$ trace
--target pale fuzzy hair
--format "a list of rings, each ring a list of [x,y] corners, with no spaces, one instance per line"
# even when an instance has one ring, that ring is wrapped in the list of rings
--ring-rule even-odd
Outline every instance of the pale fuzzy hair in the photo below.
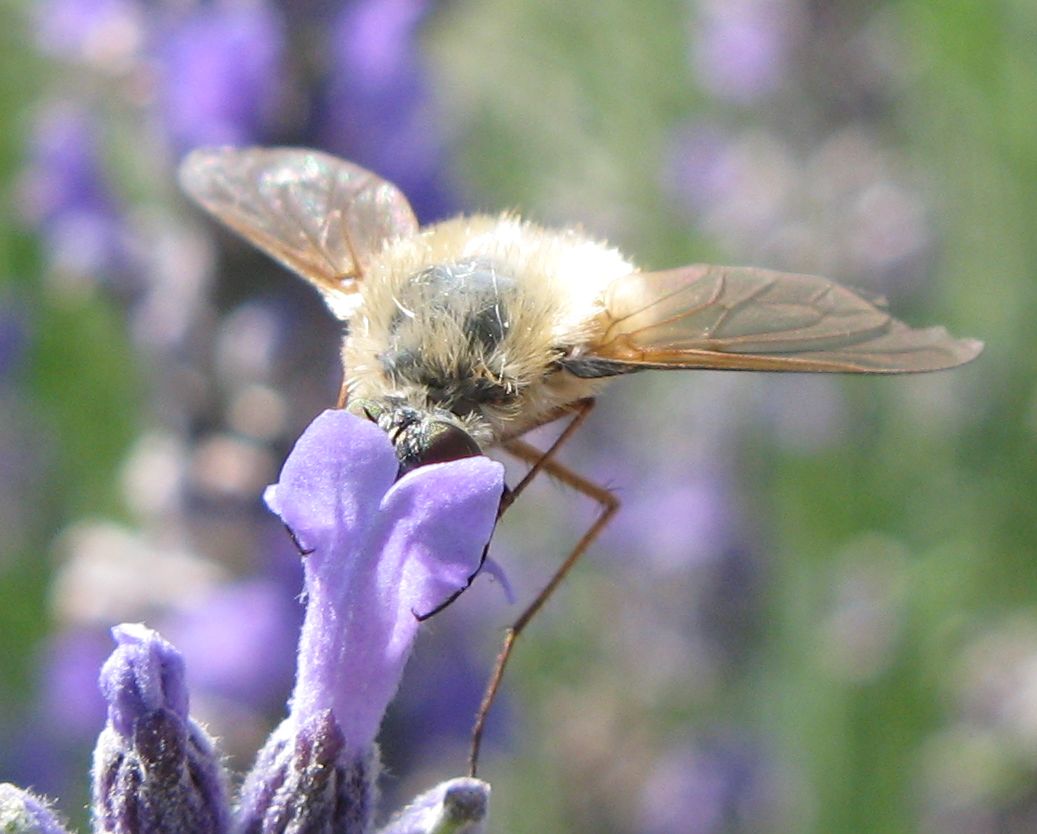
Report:
[[[449,317],[425,316],[420,325],[421,362],[449,374],[463,374],[473,363],[513,389],[516,395],[512,403],[483,405],[480,413],[457,421],[485,446],[506,431],[515,434],[556,408],[596,392],[604,380],[585,380],[550,367],[562,349],[592,342],[600,325],[602,291],[612,280],[634,272],[634,267],[616,250],[573,229],[547,230],[507,214],[499,216],[458,217],[423,229],[418,235],[389,241],[381,253],[370,262],[361,283],[361,301],[349,324],[350,333],[342,348],[350,397],[378,399],[392,395],[419,409],[430,409],[428,392],[419,385],[393,386],[379,357],[389,348],[394,322],[402,313],[408,317],[421,316],[421,310],[407,310],[408,282],[429,267],[477,258],[493,262],[496,271],[516,282],[515,293],[509,298],[507,334],[489,354],[473,357],[471,343]]]

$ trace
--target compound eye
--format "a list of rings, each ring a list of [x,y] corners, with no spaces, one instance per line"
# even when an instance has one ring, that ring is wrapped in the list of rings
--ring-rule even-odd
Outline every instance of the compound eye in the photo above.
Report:
[[[428,427],[423,446],[419,454],[421,465],[453,461],[468,457],[479,456],[482,452],[475,440],[463,430],[449,423],[434,421]]]

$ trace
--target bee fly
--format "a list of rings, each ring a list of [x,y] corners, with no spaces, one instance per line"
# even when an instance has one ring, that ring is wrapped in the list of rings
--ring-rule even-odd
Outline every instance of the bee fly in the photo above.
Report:
[[[866,298],[825,278],[750,268],[696,265],[655,272],[641,271],[616,250],[574,229],[547,230],[509,214],[463,216],[422,228],[398,188],[355,164],[306,148],[196,150],[181,164],[180,181],[186,192],[212,215],[320,290],[333,314],[348,325],[342,348],[344,378],[338,405],[374,421],[392,437],[402,473],[421,465],[473,456],[498,445],[531,465],[527,473],[502,499],[501,513],[542,470],[597,501],[602,511],[546,585],[508,631],[475,721],[470,764],[474,776],[483,726],[516,639],[619,506],[612,494],[557,462],[553,456],[587,416],[601,387],[618,375],[650,369],[696,369],[868,373],[924,372],[954,367],[974,359],[983,347],[978,340],[952,338],[943,327],[914,329],[890,316],[882,302]],[[521,440],[527,431],[562,418],[570,421],[546,451]]]

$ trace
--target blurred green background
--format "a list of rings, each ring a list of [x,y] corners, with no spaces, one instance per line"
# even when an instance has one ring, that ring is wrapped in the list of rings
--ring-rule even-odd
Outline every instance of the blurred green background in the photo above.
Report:
[[[969,367],[926,377],[856,379],[695,373],[639,375],[617,381],[564,459],[617,491],[626,508],[519,645],[481,771],[494,787],[494,832],[1019,832],[1037,830],[1037,401],[1034,397],[1037,226],[1037,7],[1032,2],[789,0],[390,2],[218,3],[52,0],[6,6],[0,38],[0,177],[8,206],[0,240],[0,778],[62,795],[61,810],[80,820],[90,742],[104,718],[89,690],[112,623],[143,618],[203,643],[237,627],[260,633],[248,608],[228,627],[214,614],[213,595],[261,576],[290,599],[299,587],[282,537],[257,500],[298,431],[337,395],[337,326],[309,289],[206,222],[176,193],[174,163],[190,145],[222,142],[313,144],[353,158],[399,183],[426,221],[458,211],[513,209],[546,224],[577,224],[609,240],[648,269],[709,260],[820,273],[888,297],[899,317],[985,340],[986,352]],[[390,795],[462,772],[467,727],[502,629],[514,613],[491,583],[479,583],[428,629],[383,736]],[[195,703],[243,768],[287,695],[290,675],[265,641],[262,662],[201,672]],[[526,600],[578,535],[591,507],[545,482],[504,521],[494,549]]]

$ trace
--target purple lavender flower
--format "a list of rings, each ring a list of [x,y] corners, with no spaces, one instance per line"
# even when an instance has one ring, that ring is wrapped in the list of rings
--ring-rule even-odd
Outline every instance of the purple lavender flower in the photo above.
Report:
[[[503,487],[503,467],[479,456],[416,469],[395,482],[399,462],[385,434],[374,424],[341,411],[326,411],[314,421],[286,461],[279,483],[267,490],[266,499],[309,552],[305,562],[308,605],[300,646],[300,665],[292,706],[292,718],[301,723],[329,708],[336,714],[350,743],[362,749],[373,741],[382,713],[394,693],[419,626],[415,615],[436,609],[478,570],[483,550],[492,532]]]
[[[305,552],[307,611],[300,642],[299,665],[289,716],[265,746],[242,790],[236,829],[242,832],[313,830],[360,832],[369,830],[378,764],[374,738],[387,705],[396,691],[419,625],[417,614],[433,610],[464,586],[477,570],[493,529],[503,486],[502,466],[481,457],[416,468],[397,481],[398,462],[389,439],[376,425],[342,411],[325,411],[303,435],[284,465],[279,483],[267,489],[266,500],[288,526]]]
[[[188,701],[183,660],[177,651],[154,632],[141,625],[122,625],[112,630],[119,646],[102,669],[101,686],[108,703],[108,722],[99,739],[94,758],[94,815],[96,828],[114,834],[193,832],[218,834],[229,829],[225,780],[211,742],[202,730],[188,719]]]
[[[0,786],[0,830],[6,834],[67,834],[67,830],[47,805],[33,794],[3,782]]]
[[[276,10],[265,2],[243,3],[224,2],[197,8],[159,34],[155,54],[158,73],[158,95],[159,107],[175,150],[182,152],[199,145],[214,144],[241,144],[259,140],[277,101],[285,36],[283,21]]]

